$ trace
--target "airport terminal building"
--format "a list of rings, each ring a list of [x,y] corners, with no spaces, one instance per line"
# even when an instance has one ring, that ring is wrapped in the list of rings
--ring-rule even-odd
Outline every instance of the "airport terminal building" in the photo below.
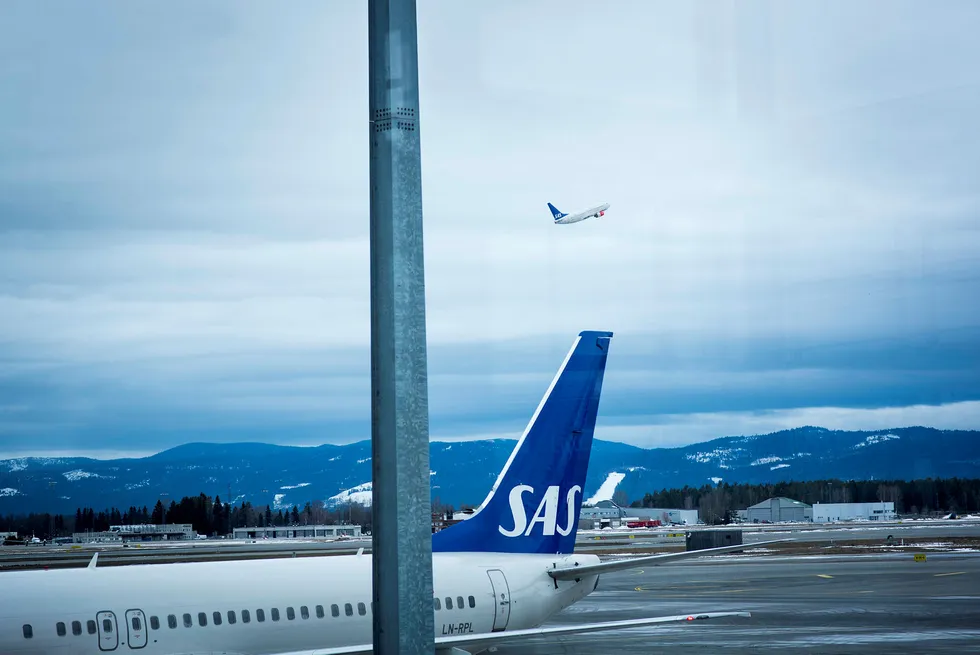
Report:
[[[72,539],[73,543],[119,543],[186,540],[196,539],[198,535],[191,524],[168,524],[164,525],[143,524],[139,525],[124,525],[110,526],[110,531],[73,533]]]

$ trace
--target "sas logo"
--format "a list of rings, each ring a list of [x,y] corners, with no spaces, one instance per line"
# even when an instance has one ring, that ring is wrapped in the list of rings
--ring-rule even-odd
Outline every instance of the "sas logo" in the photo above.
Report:
[[[581,487],[577,485],[569,489],[565,498],[567,523],[564,527],[557,525],[558,516],[560,488],[556,485],[548,487],[529,523],[525,510],[522,495],[527,492],[534,493],[534,488],[528,485],[518,485],[511,490],[509,496],[509,503],[515,527],[507,531],[502,525],[498,527],[499,532],[506,537],[529,536],[537,523],[542,525],[542,532],[544,536],[554,536],[556,532],[562,536],[568,536],[572,531],[575,519],[575,495],[583,493]]]

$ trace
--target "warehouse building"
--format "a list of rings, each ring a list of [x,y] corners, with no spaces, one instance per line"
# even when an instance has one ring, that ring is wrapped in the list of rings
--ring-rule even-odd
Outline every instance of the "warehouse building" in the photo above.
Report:
[[[802,502],[784,497],[774,497],[752,506],[740,514],[746,522],[755,523],[802,522],[813,520],[812,507]]]
[[[238,539],[297,538],[318,538],[361,537],[361,525],[314,525],[290,526],[245,527],[233,529],[233,538]]]
[[[813,521],[824,523],[843,521],[865,520],[880,521],[895,520],[897,517],[894,506],[894,502],[873,502],[869,503],[831,503],[825,504],[817,503],[813,505]]]

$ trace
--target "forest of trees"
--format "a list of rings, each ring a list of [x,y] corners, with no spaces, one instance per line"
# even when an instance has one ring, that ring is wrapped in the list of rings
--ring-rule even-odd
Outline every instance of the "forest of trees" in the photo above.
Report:
[[[731,522],[736,510],[746,508],[771,497],[784,496],[810,504],[825,503],[893,501],[898,515],[929,515],[980,512],[980,479],[927,479],[911,481],[856,481],[824,480],[762,484],[725,484],[662,490],[645,494],[642,500],[633,502],[631,506],[689,509],[698,509],[704,522],[710,524]],[[153,509],[131,506],[128,510],[80,508],[72,515],[40,513],[18,516],[0,516],[0,532],[12,531],[45,539],[71,535],[75,532],[108,530],[111,525],[181,523],[191,525],[200,535],[228,535],[235,527],[354,523],[369,531],[371,527],[371,508],[353,504],[328,509],[318,500],[284,510],[273,510],[270,505],[254,506],[248,502],[230,506],[221,502],[220,496],[213,498],[202,493],[173,501],[166,507],[159,499]],[[435,498],[432,504],[433,511],[451,516],[454,509]],[[628,503],[622,492],[617,491],[613,501],[624,506]]]
[[[707,484],[699,488],[665,489],[658,492],[645,494],[642,500],[633,502],[631,506],[689,509],[699,509],[703,521],[709,524],[730,522],[736,509],[744,509],[772,497],[783,496],[809,504],[890,501],[895,503],[895,512],[900,515],[934,515],[951,513],[972,513],[980,511],[980,479],[937,479],[927,478],[913,481],[844,481],[838,480],[794,481],[764,484]]]
[[[115,507],[98,510],[91,508],[78,508],[73,516],[45,513],[34,513],[18,516],[0,516],[0,532],[14,531],[22,535],[33,535],[43,539],[68,536],[75,532],[106,531],[113,525],[162,524],[191,524],[194,530],[203,535],[226,535],[237,527],[354,523],[370,530],[372,510],[355,504],[328,509],[319,500],[306,503],[302,509],[295,505],[290,509],[273,510],[270,505],[254,506],[248,502],[232,505],[222,503],[219,495],[213,498],[202,493],[197,496],[185,497],[178,502],[173,500],[167,508],[159,499],[152,510],[147,507],[131,507],[124,512]]]

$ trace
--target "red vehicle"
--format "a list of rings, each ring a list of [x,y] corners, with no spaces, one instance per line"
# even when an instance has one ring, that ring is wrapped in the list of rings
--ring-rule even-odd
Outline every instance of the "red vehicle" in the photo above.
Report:
[[[657,519],[652,519],[650,520],[639,520],[627,521],[627,527],[632,528],[658,527],[662,525],[661,520]]]

